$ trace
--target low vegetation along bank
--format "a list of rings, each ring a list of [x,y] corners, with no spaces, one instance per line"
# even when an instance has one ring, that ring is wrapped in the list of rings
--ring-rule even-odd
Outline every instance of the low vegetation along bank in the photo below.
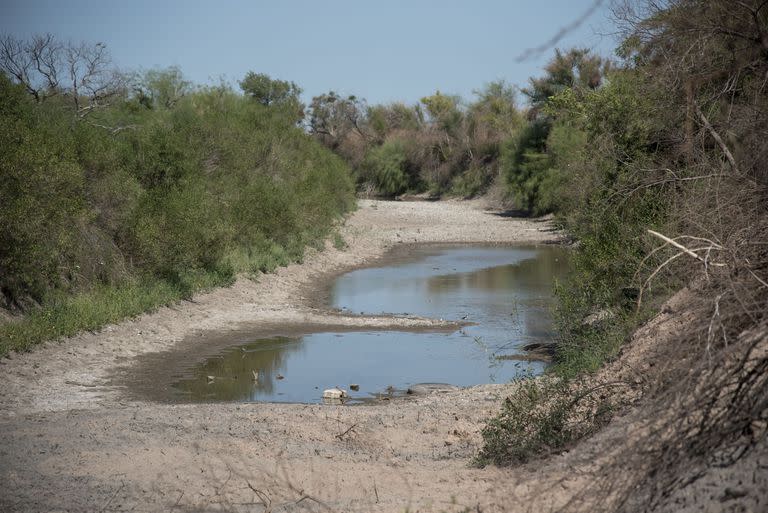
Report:
[[[297,124],[301,117],[296,87],[266,100],[246,76],[241,95],[227,86],[194,88],[176,70],[154,71],[132,79],[114,80],[111,69],[92,79],[93,92],[77,91],[67,85],[46,83],[43,76],[10,80],[7,60],[0,82],[0,301],[5,312],[28,314],[0,325],[0,355],[49,339],[100,326],[186,297],[203,288],[231,283],[237,273],[253,273],[301,259],[307,244],[322,244],[337,218],[354,206],[353,187],[346,164],[307,135]],[[61,48],[43,37],[30,42],[3,41],[6,46],[15,44],[32,56],[48,47]]]
[[[535,144],[517,155],[507,181],[512,192],[533,212],[554,211],[563,226],[578,240],[573,276],[559,287],[558,334],[553,373],[545,379],[522,386],[485,430],[480,463],[512,464],[568,447],[603,426],[628,398],[644,397],[634,436],[581,495],[593,497],[603,511],[674,509],[672,497],[718,467],[731,469],[728,475],[736,476],[752,451],[765,451],[768,398],[768,172],[765,141],[768,134],[768,97],[764,83],[768,68],[768,5],[759,1],[741,2],[675,0],[662,3],[650,2],[615,12],[624,38],[600,86],[591,88],[592,67],[582,68],[577,53],[557,53],[543,78],[532,80],[530,86],[544,94],[531,96],[528,128]],[[657,348],[658,365],[628,381],[612,382],[597,370],[617,355],[635,327],[657,311],[662,301],[687,286],[685,307],[665,314],[678,316],[684,327],[673,347]],[[756,467],[744,470],[744,476],[760,472]]]

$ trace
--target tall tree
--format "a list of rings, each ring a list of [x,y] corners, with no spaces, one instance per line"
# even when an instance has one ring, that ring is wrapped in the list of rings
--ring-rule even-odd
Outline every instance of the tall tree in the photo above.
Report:
[[[192,83],[185,79],[184,75],[179,67],[174,66],[164,69],[155,69],[144,72],[142,76],[138,79],[138,83],[134,88],[139,98],[139,102],[151,108],[172,108],[179,100],[192,91]]]
[[[586,49],[573,48],[565,52],[555,49],[555,55],[545,67],[545,73],[543,77],[529,79],[530,86],[522,89],[522,93],[528,97],[533,108],[532,115],[537,116],[548,99],[569,88],[596,89],[602,84],[604,77],[610,66],[610,61],[605,60]]]
[[[291,103],[292,102],[298,103],[302,89],[293,82],[276,79],[272,79],[269,75],[262,73],[256,73],[251,71],[247,73],[243,79],[239,84],[244,93],[256,101],[266,106]]]
[[[336,148],[349,135],[353,132],[362,137],[367,137],[364,127],[365,116],[367,109],[365,101],[353,95],[345,97],[339,95],[332,90],[328,93],[313,97],[310,106],[309,130],[330,148]]]

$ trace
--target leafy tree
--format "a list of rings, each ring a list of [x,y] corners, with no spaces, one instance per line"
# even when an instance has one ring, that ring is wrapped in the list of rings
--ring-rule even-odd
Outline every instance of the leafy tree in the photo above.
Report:
[[[311,98],[309,128],[311,132],[318,137],[328,146],[332,148],[337,148],[347,136],[354,132],[359,136],[366,137],[364,124],[367,107],[365,101],[353,95],[345,97],[339,95],[333,91]]]
[[[423,104],[433,124],[446,131],[454,131],[459,128],[463,118],[460,108],[460,97],[456,96],[443,94],[438,90],[435,94],[421,98],[420,102]]]
[[[423,117],[422,112],[419,106],[410,107],[401,102],[397,102],[387,105],[376,105],[368,108],[366,113],[368,126],[376,135],[379,141],[383,141],[388,133],[397,130],[419,130],[423,123]]]
[[[587,49],[574,48],[566,52],[556,49],[554,57],[545,67],[545,73],[543,77],[529,79],[530,86],[521,90],[528,97],[533,107],[533,113],[538,114],[542,106],[552,97],[566,89],[571,88],[586,90],[598,88],[602,84],[605,74],[610,67],[610,62],[603,59],[599,56],[593,54]]]
[[[402,143],[398,141],[392,141],[373,149],[368,155],[364,164],[380,192],[388,196],[394,196],[407,191],[411,181],[405,168],[407,164],[405,149]]]
[[[274,105],[295,104],[299,104],[299,96],[302,92],[301,88],[292,82],[276,79],[272,79],[269,75],[261,73],[256,73],[251,71],[247,73],[243,79],[239,84],[244,93],[259,103],[266,106]]]
[[[87,117],[87,122],[73,122],[74,103],[68,102],[69,89],[51,92],[42,87],[35,98],[27,85],[5,72],[0,72],[0,307],[33,313],[18,322],[0,325],[0,354],[49,338],[94,328],[189,295],[202,288],[229,283],[235,273],[267,270],[301,258],[306,245],[324,239],[335,217],[351,208],[354,200],[349,167],[297,127],[294,103],[263,105],[224,86],[193,88],[176,68],[145,73],[137,83],[143,97],[115,96]],[[105,131],[99,124],[128,116],[135,129]],[[138,108],[142,98],[150,108]]]
[[[508,85],[504,80],[489,83],[482,89],[473,91],[478,99],[470,105],[469,112],[475,129],[480,126],[486,127],[494,132],[507,135],[519,128],[522,123],[522,118],[517,107],[516,96],[517,91],[515,87]]]
[[[191,82],[185,79],[179,67],[174,66],[164,69],[158,69],[146,71],[138,80],[138,84],[134,88],[137,95],[139,103],[151,108],[172,108],[180,99],[189,94],[192,90],[192,86]]]

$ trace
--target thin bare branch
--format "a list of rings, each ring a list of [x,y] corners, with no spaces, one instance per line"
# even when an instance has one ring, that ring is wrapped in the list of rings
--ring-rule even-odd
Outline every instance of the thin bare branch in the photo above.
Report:
[[[720,147],[725,156],[732,168],[734,172],[739,173],[739,170],[735,159],[732,153],[718,133],[712,126],[707,118],[702,111],[698,103],[699,102],[694,102],[694,107],[699,117],[707,130]]]
[[[517,63],[524,61],[532,56],[538,56],[554,47],[565,36],[582,25],[585,21],[595,13],[602,4],[602,0],[595,0],[586,11],[574,21],[558,30],[549,40],[538,46],[527,49],[515,59]]]
[[[693,251],[674,240],[664,235],[653,230],[648,229],[647,232],[654,236],[679,249],[690,256],[708,265],[717,266],[724,266],[727,264],[721,263],[713,263],[709,262],[703,257],[702,257]],[[721,246],[709,240],[712,249],[722,249]],[[705,238],[700,240],[706,240]]]

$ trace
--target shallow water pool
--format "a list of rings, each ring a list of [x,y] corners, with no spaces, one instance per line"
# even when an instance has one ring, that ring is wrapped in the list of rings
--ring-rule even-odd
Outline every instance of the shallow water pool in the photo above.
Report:
[[[550,311],[554,281],[567,272],[567,249],[555,246],[525,247],[432,246],[410,249],[386,265],[353,271],[337,278],[330,291],[330,307],[352,314],[405,314],[454,320],[470,324],[454,333],[374,331],[370,332],[314,333],[304,335],[255,339],[228,349],[186,370],[173,385],[174,394],[184,401],[221,401],[320,402],[323,389],[339,386],[349,391],[353,403],[396,395],[415,383],[438,382],[461,386],[508,381],[524,373],[540,373],[546,364],[513,358],[524,344],[550,338],[552,326]]]

